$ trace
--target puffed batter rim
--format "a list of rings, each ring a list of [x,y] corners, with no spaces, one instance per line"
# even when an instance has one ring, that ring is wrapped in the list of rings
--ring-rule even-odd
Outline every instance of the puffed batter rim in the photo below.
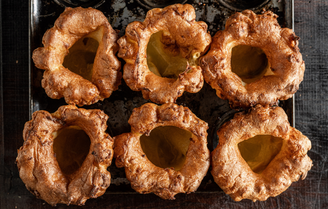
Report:
[[[198,118],[186,107],[175,105],[177,104],[169,103],[159,106],[151,103],[147,103],[142,106],[134,109],[132,114],[128,122],[131,126],[131,132],[122,134],[115,137],[114,153],[116,160],[116,166],[125,168],[126,177],[131,183],[132,188],[138,192],[143,194],[152,192],[163,199],[175,199],[174,196],[178,193],[188,193],[196,191],[207,172],[210,164],[210,154],[207,145],[207,131],[208,127],[207,123]],[[152,130],[160,126],[175,126],[185,130],[190,131],[193,135],[189,145],[185,162],[181,170],[177,171],[172,168],[159,168],[149,161],[140,144],[140,137],[144,134],[149,135]]]
[[[62,106],[53,114],[42,110],[34,112],[31,120],[26,123],[23,132],[24,144],[18,151],[18,155],[16,159],[20,177],[29,191],[38,198],[42,199],[53,206],[60,203],[70,205],[68,204],[83,205],[90,198],[96,198],[104,194],[110,183],[111,176],[107,169],[111,164],[113,156],[113,140],[105,131],[107,127],[106,123],[108,116],[100,110],[87,110],[71,105]],[[72,174],[66,175],[62,172],[56,159],[53,147],[54,138],[52,133],[73,125],[81,127],[89,137],[91,142],[89,152],[87,156],[79,169]]]
[[[219,143],[211,154],[212,157],[211,162],[212,168],[211,172],[215,181],[225,193],[230,195],[233,200],[238,201],[245,199],[249,199],[253,201],[263,201],[270,197],[275,197],[287,189],[293,182],[297,181],[301,176],[303,181],[312,166],[312,160],[308,157],[307,153],[311,148],[311,141],[298,130],[290,126],[287,116],[281,107],[265,108],[258,105],[247,113],[243,112],[235,114],[234,118],[222,126],[217,132]],[[271,135],[275,137],[279,137],[283,139],[281,150],[260,174],[253,172],[241,155],[237,144],[257,135]]]
[[[47,30],[43,37],[42,43],[45,45],[34,50],[32,57],[36,67],[45,70],[42,81],[42,86],[45,90],[47,95],[53,99],[58,99],[64,97],[67,104],[75,104],[80,106],[92,104],[109,97],[113,91],[117,90],[120,84],[122,75],[120,71],[121,65],[119,61],[115,55],[118,50],[118,45],[116,42],[118,38],[117,32],[113,30],[107,19],[101,11],[91,8],[68,8],[57,18],[53,27]],[[93,65],[92,80],[90,81],[75,73],[66,68],[62,65],[65,57],[75,42],[99,28],[103,28],[102,35]]]
[[[194,8],[188,4],[183,5],[179,4],[174,5],[168,6],[163,9],[156,8],[148,11],[144,22],[135,21],[129,24],[126,29],[124,36],[117,41],[120,46],[118,56],[126,61],[124,68],[123,77],[128,86],[135,91],[142,91],[143,97],[159,104],[174,102],[186,91],[192,93],[198,92],[203,86],[203,77],[200,66],[196,65],[188,65],[186,71],[179,74],[178,79],[167,78],[158,76],[149,70],[147,62],[147,45],[152,34],[161,31],[169,31],[176,43],[180,48],[180,52],[183,57],[188,58],[196,54],[200,55],[205,53],[211,41],[211,36],[207,31],[207,24],[201,21],[195,22],[196,17]],[[190,47],[194,48],[191,51]]]
[[[250,10],[246,10],[241,13],[238,12],[228,18],[224,31],[218,31],[213,38],[210,50],[200,61],[204,76],[206,82],[210,84],[220,98],[229,100],[232,107],[239,108],[239,107],[246,108],[259,104],[264,105],[276,105],[279,100],[285,100],[291,97],[298,89],[304,75],[305,65],[298,47],[298,42],[299,38],[290,28],[281,28],[277,21],[277,15],[270,11],[267,11],[262,14],[257,15]],[[244,85],[243,84],[241,78],[231,71],[231,51],[233,47],[239,45],[247,45],[260,48],[264,51],[271,66],[271,71],[275,74],[264,76],[260,80]]]

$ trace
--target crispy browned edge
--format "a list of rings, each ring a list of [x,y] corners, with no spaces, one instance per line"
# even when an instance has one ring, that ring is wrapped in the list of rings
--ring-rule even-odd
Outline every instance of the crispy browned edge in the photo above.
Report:
[[[125,35],[117,41],[120,46],[118,56],[125,60],[123,77],[128,86],[135,91],[142,91],[143,97],[157,103],[164,103],[175,102],[177,98],[181,96],[184,91],[195,93],[199,91],[203,86],[203,75],[199,66],[188,66],[185,72],[180,74],[178,79],[160,77],[151,72],[148,67],[147,60],[147,45],[152,34],[162,30],[170,32],[173,39],[180,48],[182,56],[188,58],[197,52],[201,54],[205,53],[211,41],[211,36],[207,31],[207,24],[201,21],[197,22],[195,20],[196,17],[194,8],[188,4],[183,5],[179,4],[175,4],[162,9],[156,8],[148,11],[146,18],[143,22],[136,21],[129,24],[126,29]]]
[[[212,153],[212,168],[211,172],[216,183],[228,194],[236,201],[247,199],[254,201],[258,200],[263,201],[269,197],[273,197],[278,195],[287,189],[290,185],[302,176],[303,180],[312,166],[312,160],[308,157],[307,153],[311,148],[311,141],[299,131],[289,125],[287,116],[282,108],[278,107],[265,108],[259,105],[248,112],[237,113],[232,120],[226,123],[218,130],[219,144]],[[257,135],[270,135],[283,138],[283,142],[281,150],[275,157],[261,174],[254,173],[242,157],[238,148],[238,143],[248,139]]]
[[[71,104],[75,104],[80,106],[92,104],[109,97],[113,91],[117,90],[121,82],[122,75],[120,71],[121,65],[119,61],[115,55],[118,50],[118,44],[116,43],[118,36],[116,32],[112,28],[107,19],[101,11],[91,8],[66,8],[64,12],[57,19],[53,27],[47,30],[43,37],[42,43],[45,47],[40,47],[34,50],[32,58],[37,68],[44,69],[45,71],[43,76],[42,85],[48,96],[54,99],[65,98],[66,103]],[[98,48],[93,67],[92,81],[91,82],[72,72],[62,65],[65,57],[68,53],[70,47],[78,40],[84,36],[98,29],[99,27],[103,27],[103,36]]]
[[[207,123],[196,117],[188,108],[171,103],[160,106],[150,103],[148,103],[138,108],[134,109],[129,121],[131,128],[131,132],[120,135],[114,138],[115,142],[115,146],[114,150],[116,161],[116,166],[125,168],[126,177],[131,183],[132,188],[141,193],[148,193],[152,192],[164,199],[173,199],[177,193],[188,193],[193,192],[197,189],[208,170],[210,163],[210,154],[207,145],[207,131],[208,127]],[[149,135],[152,130],[159,126],[175,126],[189,131],[194,135],[191,139],[187,154],[185,163],[179,172],[171,168],[160,168],[151,163],[143,151],[140,144],[140,136],[144,134]]]
[[[277,21],[277,15],[268,10],[262,14],[258,15],[248,9],[241,13],[237,12],[228,19],[226,23],[225,30],[217,32],[213,38],[210,51],[200,61],[204,76],[206,82],[210,84],[220,98],[229,100],[232,107],[241,107],[246,108],[258,104],[271,106],[277,104],[278,100],[285,100],[291,97],[298,89],[304,75],[305,65],[298,47],[298,42],[299,38],[291,29],[285,28],[281,28]],[[231,49],[238,45],[247,45],[261,48],[265,53],[271,66],[271,69],[276,75],[265,76],[259,80],[248,84],[244,87],[241,80],[236,74],[231,71]]]
[[[46,111],[36,111],[33,115],[32,120],[26,123],[23,132],[24,144],[18,151],[18,155],[16,161],[19,171],[20,177],[25,184],[28,190],[38,198],[42,199],[51,205],[55,205],[59,203],[68,204],[84,205],[86,199],[99,197],[103,194],[110,184],[111,174],[107,171],[107,167],[111,164],[113,156],[113,140],[105,131],[107,127],[106,123],[108,116],[100,110],[93,110],[79,109],[71,104],[66,106],[61,106],[55,113],[51,114]],[[81,127],[89,137],[91,142],[89,152],[81,167],[72,174],[68,176],[63,174],[57,162],[53,148],[54,137],[52,133],[70,125],[75,125]]]

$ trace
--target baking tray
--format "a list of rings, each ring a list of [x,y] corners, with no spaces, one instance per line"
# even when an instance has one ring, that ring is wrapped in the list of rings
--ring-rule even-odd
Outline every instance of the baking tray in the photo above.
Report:
[[[80,6],[85,7],[93,7],[103,12],[108,19],[113,28],[120,31],[118,35],[123,36],[127,24],[133,21],[143,21],[148,10],[152,8],[165,6],[176,3],[187,3],[193,5],[196,11],[197,21],[201,20],[207,23],[209,31],[212,36],[219,30],[223,30],[227,18],[237,11],[241,11],[245,9],[250,9],[259,14],[263,9],[272,11],[279,16],[278,20],[279,24],[283,27],[293,28],[293,0],[215,0],[211,1],[207,0],[202,1],[198,0],[169,0],[165,1],[153,0],[115,0],[111,1],[97,0],[30,0],[29,31],[29,97],[30,105],[29,107],[30,119],[33,112],[40,110],[46,110],[50,112],[54,112],[62,105],[66,104],[64,99],[54,100],[48,97],[41,85],[43,70],[37,69],[34,64],[31,58],[33,50],[42,45],[42,37],[46,30],[52,27],[55,21],[67,6],[74,7]],[[227,100],[223,100],[217,97],[214,90],[205,82],[201,91],[195,94],[185,92],[182,97],[178,98],[176,103],[180,105],[186,106],[201,119],[205,121],[209,124],[208,137],[208,147],[211,152],[217,144],[216,130],[226,121],[232,118],[236,110],[231,109]],[[131,91],[122,78],[122,83],[117,91],[113,92],[110,98],[106,99],[95,104],[82,107],[88,109],[101,109],[109,116],[107,132],[113,137],[123,133],[130,132],[130,127],[128,121],[133,109],[151,101],[143,99],[141,92]],[[109,169],[112,176],[111,186],[107,189],[106,193],[126,194],[131,193],[136,193],[131,187],[125,176],[124,169],[115,167],[114,158],[113,162]],[[215,183],[209,171],[196,192],[197,193],[204,193],[223,192]],[[288,100],[279,102],[279,106],[283,108],[287,114],[291,125],[294,126],[294,97]],[[122,66],[124,62],[121,58]]]

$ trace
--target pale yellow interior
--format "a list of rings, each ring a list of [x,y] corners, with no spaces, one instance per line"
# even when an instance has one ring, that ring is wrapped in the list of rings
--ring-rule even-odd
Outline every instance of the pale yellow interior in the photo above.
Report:
[[[162,126],[156,128],[152,130],[149,136],[143,135],[140,138],[141,147],[149,160],[155,165],[162,168],[174,168],[175,170],[179,170],[183,167],[186,157],[191,137],[192,139],[192,133],[183,129],[177,127],[171,126]]]
[[[65,56],[63,64],[63,66],[67,68],[71,71],[77,74],[90,81],[92,80],[93,66],[96,54],[100,43],[102,38],[103,31],[103,27],[100,27],[95,31],[85,36],[80,39],[69,49],[69,53]]]
[[[52,134],[54,138],[53,149],[55,153],[56,159],[62,172],[67,175],[69,175],[73,173],[80,168],[85,159],[88,154],[90,147],[91,143],[89,137],[80,127],[76,126],[70,126],[53,133]]]
[[[180,74],[187,70],[187,59],[181,56],[180,49],[171,38],[170,44],[164,44],[164,39],[168,40],[171,36],[168,32],[160,31],[153,34],[150,38],[147,47],[147,62],[149,70],[158,76],[177,79]],[[188,60],[190,65],[194,64],[194,60],[198,58],[199,54],[194,55],[196,56],[192,56],[192,61]]]
[[[264,76],[271,75],[275,74],[271,70],[270,65],[266,56],[262,49],[245,45],[238,45],[232,48],[231,61],[231,70],[236,74],[242,79],[244,85],[251,83],[260,79]]]
[[[274,137],[270,135],[258,135],[254,137],[253,137],[238,144],[238,147],[242,156],[247,163],[254,172],[259,174],[262,173],[269,164],[280,151],[282,146],[283,139],[278,137]]]

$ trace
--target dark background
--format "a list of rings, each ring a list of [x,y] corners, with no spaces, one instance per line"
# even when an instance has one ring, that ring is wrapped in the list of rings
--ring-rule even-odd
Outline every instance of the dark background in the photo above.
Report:
[[[301,37],[299,44],[306,66],[305,76],[299,90],[295,95],[295,127],[312,140],[312,148],[308,154],[313,161],[313,166],[306,179],[293,183],[289,189],[277,197],[268,199],[267,201],[254,203],[248,200],[237,202],[233,201],[218,188],[221,192],[212,193],[180,194],[176,195],[176,201],[165,201],[152,194],[147,195],[129,194],[113,194],[107,193],[95,200],[91,199],[87,201],[85,208],[213,208],[328,208],[328,184],[327,172],[328,142],[326,138],[328,134],[328,74],[327,70],[328,54],[328,1],[322,0],[296,0],[295,5],[295,34]],[[1,92],[0,103],[0,199],[0,208],[53,208],[41,200],[38,200],[28,192],[18,175],[18,171],[15,164],[16,150],[23,144],[22,133],[24,123],[29,120],[29,82],[28,68],[29,62],[28,39],[28,12],[29,8],[28,1],[2,0],[1,5],[1,33],[0,40],[1,55],[0,88]],[[60,205],[56,208],[65,208],[68,206]],[[70,208],[82,208],[75,206],[70,206]]]

